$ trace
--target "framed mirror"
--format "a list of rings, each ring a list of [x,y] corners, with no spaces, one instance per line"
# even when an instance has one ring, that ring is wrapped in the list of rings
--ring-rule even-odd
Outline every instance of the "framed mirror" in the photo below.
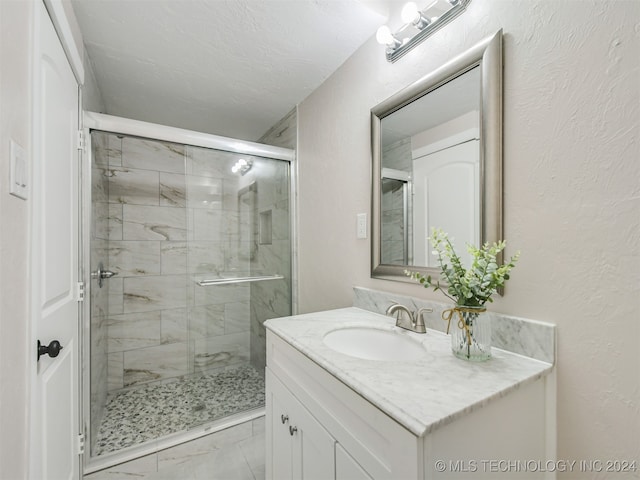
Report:
[[[502,238],[502,34],[501,30],[378,105],[371,110],[372,156],[372,277],[393,280],[412,282],[404,270],[417,271],[438,279],[440,270],[428,240],[432,228],[440,228],[448,233],[463,261],[469,262],[465,245],[496,241]]]

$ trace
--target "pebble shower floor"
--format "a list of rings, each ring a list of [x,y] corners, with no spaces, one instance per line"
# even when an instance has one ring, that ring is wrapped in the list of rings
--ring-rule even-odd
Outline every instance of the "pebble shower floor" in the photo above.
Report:
[[[244,365],[236,368],[189,378],[182,380],[145,386],[120,392],[109,397],[97,437],[93,455],[100,455],[110,453],[170,434],[187,430],[195,426],[241,412],[264,406],[265,396],[264,378],[251,365]]]

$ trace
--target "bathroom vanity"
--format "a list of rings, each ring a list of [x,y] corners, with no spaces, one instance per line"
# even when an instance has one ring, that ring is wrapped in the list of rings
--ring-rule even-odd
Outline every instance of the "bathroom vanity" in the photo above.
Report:
[[[537,467],[555,458],[555,387],[553,364],[494,348],[493,358],[484,363],[469,363],[456,358],[451,354],[449,336],[431,329],[425,334],[418,334],[395,327],[393,318],[357,308],[342,309],[267,320],[266,417],[266,479],[395,479],[475,478],[553,478],[554,474]],[[372,332],[398,337],[398,345],[386,352],[383,344],[363,352],[346,344],[325,341],[332,336],[356,343],[358,335]],[[414,350],[417,345],[420,351],[408,360],[391,358],[400,350]]]

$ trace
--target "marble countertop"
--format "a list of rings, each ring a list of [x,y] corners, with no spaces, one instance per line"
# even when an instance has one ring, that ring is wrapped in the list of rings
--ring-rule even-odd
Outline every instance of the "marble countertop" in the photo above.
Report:
[[[451,353],[450,337],[440,332],[428,329],[426,334],[419,334],[395,327],[395,319],[391,317],[353,307],[272,319],[265,322],[266,328],[283,339],[417,436],[422,436],[522,386],[541,378],[552,371],[552,364],[493,348],[491,360],[480,363],[468,362],[457,358]],[[324,344],[323,337],[332,330],[355,326],[370,326],[383,329],[397,330],[399,334],[409,336],[421,342],[425,349],[424,356],[414,361],[383,361],[359,359],[335,351]]]

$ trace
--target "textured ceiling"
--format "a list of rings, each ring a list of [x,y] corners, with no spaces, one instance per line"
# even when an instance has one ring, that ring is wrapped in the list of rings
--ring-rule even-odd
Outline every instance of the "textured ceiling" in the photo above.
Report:
[[[243,139],[255,140],[316,88],[332,73],[385,22],[385,17],[368,6],[366,1],[346,0],[73,0],[73,5],[106,109],[109,114]]]

